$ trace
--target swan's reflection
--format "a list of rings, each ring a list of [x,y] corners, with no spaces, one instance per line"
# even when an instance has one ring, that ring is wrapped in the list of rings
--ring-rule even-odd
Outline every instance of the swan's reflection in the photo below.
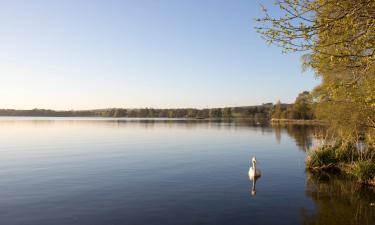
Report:
[[[251,195],[254,196],[256,195],[256,183],[259,178],[260,177],[255,177],[249,176],[250,181],[252,181],[252,184]]]

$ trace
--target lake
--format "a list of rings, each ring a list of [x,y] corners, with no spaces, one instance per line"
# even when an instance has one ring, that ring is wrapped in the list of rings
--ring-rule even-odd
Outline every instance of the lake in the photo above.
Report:
[[[325,174],[313,175],[304,170],[306,151],[314,142],[312,135],[317,128],[305,126],[270,127],[249,122],[236,122],[171,120],[70,118],[5,118],[0,118],[0,224],[11,225],[24,225],[33,224],[42,225],[67,224],[71,225],[120,224],[138,225],[143,224],[163,225],[196,224],[279,224],[291,225],[296,224],[361,224],[375,224],[375,207],[369,205],[375,201],[375,191],[340,177]],[[262,171],[262,177],[257,180],[254,187],[248,176],[248,172],[253,154],[258,158],[257,168]]]

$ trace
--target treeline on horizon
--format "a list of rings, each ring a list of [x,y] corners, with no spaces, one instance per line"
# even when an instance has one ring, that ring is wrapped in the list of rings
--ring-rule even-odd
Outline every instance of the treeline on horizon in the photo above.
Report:
[[[0,116],[23,116],[46,117],[101,117],[124,118],[193,118],[197,119],[220,118],[243,118],[268,119],[273,105],[267,107],[262,105],[263,106],[235,107],[202,109],[189,108],[167,109],[141,108],[137,109],[112,108],[108,109],[92,110],[83,110],[59,111],[44,109],[19,110],[9,109],[0,109]]]
[[[273,103],[269,103],[256,106],[232,107],[202,109],[188,108],[166,109],[142,108],[137,109],[115,108],[91,110],[81,110],[59,111],[44,109],[18,110],[12,109],[0,109],[0,116],[24,116],[47,117],[104,117],[123,118],[121,117],[130,118],[194,118],[198,119],[221,118],[244,118],[265,119],[269,117],[273,107]]]
[[[242,118],[258,120],[271,119],[303,119],[308,120],[314,118],[313,109],[313,105],[310,93],[306,91],[298,95],[294,104],[285,104],[278,101],[276,104],[268,103],[256,106],[231,107],[199,109],[189,108],[167,109],[142,108],[138,109],[112,108],[108,109],[59,111],[44,109],[19,110],[11,109],[0,109],[0,116],[24,116],[47,117],[100,117],[123,118],[181,118],[204,119],[219,119]]]

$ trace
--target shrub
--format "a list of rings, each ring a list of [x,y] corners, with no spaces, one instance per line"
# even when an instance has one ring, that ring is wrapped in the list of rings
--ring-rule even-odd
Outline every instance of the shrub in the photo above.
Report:
[[[339,162],[344,162],[348,163],[350,162],[357,161],[359,158],[359,151],[354,147],[350,145],[351,146],[347,146],[337,147],[336,152],[336,157]]]
[[[375,163],[369,160],[367,161],[356,162],[353,168],[353,175],[355,175],[361,183],[369,183],[375,176]]]
[[[339,161],[338,160],[336,156],[336,148],[329,146],[324,146],[315,150],[308,152],[308,156],[306,164],[309,168],[315,167],[319,167],[326,166],[330,164],[335,164]]]

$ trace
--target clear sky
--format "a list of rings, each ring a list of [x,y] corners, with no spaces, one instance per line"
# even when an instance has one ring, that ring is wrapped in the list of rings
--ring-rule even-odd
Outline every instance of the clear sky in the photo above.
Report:
[[[249,0],[222,1],[214,0],[120,0],[116,1],[106,0],[0,0],[0,108],[28,109],[33,108],[68,109],[89,109],[115,107],[133,108],[142,107],[164,108],[191,107],[203,108],[210,107],[253,105],[280,100],[284,102],[292,102],[300,91],[312,89],[318,82],[312,73],[301,73],[300,55],[295,54],[285,55],[276,47],[267,45],[253,29],[254,24],[253,19],[262,15],[257,1]],[[260,1],[268,6],[272,1]]]

